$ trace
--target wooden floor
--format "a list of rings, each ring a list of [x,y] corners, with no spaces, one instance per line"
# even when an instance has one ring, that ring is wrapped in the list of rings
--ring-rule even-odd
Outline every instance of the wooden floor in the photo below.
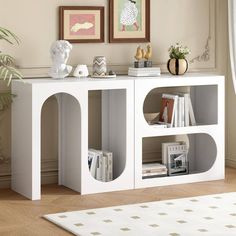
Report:
[[[36,235],[45,236],[49,235],[51,236],[72,235],[43,219],[42,220],[42,215],[47,214],[68,211],[106,207],[119,205],[161,200],[188,197],[228,192],[236,192],[236,169],[226,168],[226,179],[221,181],[216,181],[192,184],[153,188],[118,192],[81,196],[67,188],[54,185],[43,186],[42,191],[42,201],[30,201],[10,190],[0,190],[0,235],[2,236],[6,235],[9,236],[13,235],[20,236],[32,236]]]

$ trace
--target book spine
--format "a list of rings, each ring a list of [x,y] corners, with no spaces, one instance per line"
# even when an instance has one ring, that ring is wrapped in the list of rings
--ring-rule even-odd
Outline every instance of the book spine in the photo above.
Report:
[[[181,127],[181,123],[182,113],[182,106],[181,99],[179,96],[178,103],[178,127]]]
[[[189,104],[189,112],[191,123],[191,125],[195,126],[196,125],[196,121],[195,118],[192,104],[190,96],[189,95],[189,100],[188,98]]]
[[[103,182],[107,182],[107,178],[108,166],[108,158],[106,156],[102,156],[102,177],[101,177]]]
[[[185,111],[184,106],[185,108],[184,101],[184,97],[181,97],[181,127],[184,127],[185,125]]]
[[[112,181],[113,179],[113,156],[112,152],[108,152],[104,151],[103,154],[103,155],[107,157],[107,168],[106,177],[106,181]]]
[[[91,166],[90,171],[90,172],[93,178],[94,177],[96,180],[96,176],[97,162],[97,154],[94,152],[93,151],[89,151],[88,154],[90,158],[92,158]]]
[[[97,167],[96,178],[97,180],[102,181],[102,162],[103,156],[100,154],[98,154]]]
[[[189,94],[185,94],[184,97],[185,102],[184,100],[185,104],[185,126],[189,126],[190,125],[189,122],[189,103],[190,95]]]

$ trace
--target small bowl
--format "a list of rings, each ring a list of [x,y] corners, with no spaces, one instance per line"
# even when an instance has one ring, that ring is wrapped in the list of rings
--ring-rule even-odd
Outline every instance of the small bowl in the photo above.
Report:
[[[148,123],[149,124],[154,124],[158,122],[159,121],[159,117],[160,113],[159,112],[157,113],[144,113],[144,116],[146,120]]]

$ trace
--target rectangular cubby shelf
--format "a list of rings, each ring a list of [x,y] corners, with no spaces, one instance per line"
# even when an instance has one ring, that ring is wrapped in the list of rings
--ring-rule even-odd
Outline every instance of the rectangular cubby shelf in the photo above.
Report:
[[[13,81],[12,88],[12,93],[17,95],[12,106],[12,189],[32,200],[39,200],[41,196],[40,161],[41,157],[41,111],[46,100],[50,97],[56,95],[58,103],[59,142],[58,146],[59,166],[59,184],[64,185],[82,194],[98,193],[148,187],[214,180],[224,178],[224,77],[210,74],[187,74],[183,76],[174,76],[166,75],[156,78],[139,78],[124,76],[118,76],[114,79],[84,79],[68,78],[61,80],[49,79],[31,79],[24,81]],[[184,137],[189,143],[189,158],[190,174],[186,175],[146,179],[142,179],[143,144],[151,142],[154,147],[165,141],[180,140]],[[144,117],[144,112],[159,112],[161,93],[169,93],[173,91],[186,92],[190,93],[197,124],[196,126],[169,128],[154,128],[147,123]],[[101,182],[94,179],[90,173],[88,165],[88,148],[105,149],[114,153],[114,180],[110,182]],[[100,93],[101,103],[95,108],[90,106],[89,93]],[[91,124],[89,120],[90,116],[96,116],[98,108],[100,111],[99,122]],[[96,137],[99,141],[93,142],[92,137]],[[155,110],[150,110],[154,104]],[[23,140],[21,134],[25,134]],[[155,158],[160,159],[160,155]]]
[[[224,81],[221,76],[210,77],[204,76],[195,77],[187,75],[173,78],[167,76],[161,80],[156,79],[138,80],[135,83],[135,100],[136,102],[135,111],[135,188],[151,187],[204,181],[220,179],[224,178]],[[143,150],[143,142],[147,143],[148,140],[157,139],[158,141],[151,144],[159,147],[159,152],[157,152],[156,161],[160,162],[161,142],[168,142],[168,136],[173,142],[176,138],[180,141],[185,141],[178,139],[180,136],[185,137],[189,140],[189,161],[190,169],[189,174],[185,175],[171,176],[142,179],[142,165],[145,161]],[[144,116],[144,112],[158,112],[162,93],[177,93],[184,92],[190,94],[191,99],[197,124],[194,126],[166,128],[159,128],[148,124]],[[154,109],[151,107],[154,103]]]

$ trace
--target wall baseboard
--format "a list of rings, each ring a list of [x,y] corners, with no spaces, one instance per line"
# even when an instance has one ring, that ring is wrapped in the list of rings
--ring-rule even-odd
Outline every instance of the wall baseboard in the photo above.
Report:
[[[43,185],[50,184],[54,184],[58,183],[58,171],[54,170],[50,171],[43,171],[41,174],[41,182]],[[0,176],[0,189],[9,188],[11,187],[11,175],[8,175],[4,176]]]
[[[236,168],[236,159],[232,160],[234,159],[228,159],[224,160],[226,161],[226,166],[229,167]]]

